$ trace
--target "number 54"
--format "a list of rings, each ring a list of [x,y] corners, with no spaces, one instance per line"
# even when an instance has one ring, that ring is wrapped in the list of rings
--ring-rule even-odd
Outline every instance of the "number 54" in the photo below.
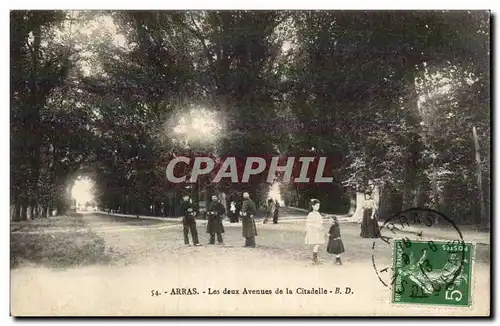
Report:
[[[457,290],[452,290],[454,291],[446,291],[445,294],[445,299],[448,300],[452,300],[459,301],[462,299],[462,295],[461,291]]]

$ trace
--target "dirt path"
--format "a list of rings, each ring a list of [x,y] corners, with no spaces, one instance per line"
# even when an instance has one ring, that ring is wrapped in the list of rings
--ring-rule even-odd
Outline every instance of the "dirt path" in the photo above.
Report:
[[[343,235],[347,250],[343,266],[334,265],[332,257],[321,249],[320,256],[321,264],[316,266],[310,264],[309,249],[303,246],[303,224],[295,222],[278,224],[258,225],[257,249],[242,248],[241,225],[226,225],[225,246],[208,246],[204,226],[198,225],[202,247],[187,247],[183,245],[181,224],[157,222],[130,225],[131,221],[120,222],[105,216],[87,215],[82,217],[84,224],[104,239],[107,250],[119,252],[121,259],[110,265],[99,265],[61,269],[51,269],[38,266],[23,266],[11,271],[11,310],[14,315],[256,315],[458,315],[488,314],[489,309],[489,266],[484,247],[476,256],[474,304],[470,309],[455,309],[424,306],[397,306],[390,303],[390,290],[379,282],[373,268],[371,257],[371,239],[359,239],[357,227],[343,227]],[[379,264],[391,264],[390,251],[380,246],[376,251]],[[196,289],[198,295],[172,295],[172,288],[177,288]],[[296,293],[298,288],[326,290],[326,294],[309,295]],[[244,287],[255,290],[270,290],[274,294],[242,294]],[[241,291],[238,295],[224,295],[224,288]],[[351,294],[335,294],[336,288],[345,293],[347,286],[352,290]],[[276,287],[282,289],[285,294],[275,294]],[[218,290],[221,294],[208,294]],[[287,287],[293,294],[286,294]]]

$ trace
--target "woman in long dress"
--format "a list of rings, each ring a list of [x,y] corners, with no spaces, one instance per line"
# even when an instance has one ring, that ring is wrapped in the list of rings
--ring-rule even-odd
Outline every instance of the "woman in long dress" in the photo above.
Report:
[[[377,209],[375,201],[371,197],[370,195],[366,194],[365,195],[364,208],[363,213],[363,217],[361,225],[361,229],[360,236],[364,238],[379,238],[381,234],[376,216]]]
[[[316,199],[312,199],[310,202],[310,211],[306,219],[306,228],[305,245],[313,245],[313,253],[312,257],[313,263],[318,264],[318,254],[319,246],[325,243],[325,231],[323,225],[323,218],[319,211],[320,205],[320,201]]]

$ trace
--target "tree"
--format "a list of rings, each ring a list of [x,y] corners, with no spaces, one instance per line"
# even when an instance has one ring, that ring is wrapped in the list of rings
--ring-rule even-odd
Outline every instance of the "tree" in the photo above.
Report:
[[[37,207],[40,202],[63,209],[68,180],[85,169],[94,170],[98,185],[100,204],[124,213],[166,215],[175,214],[175,203],[186,186],[167,182],[164,169],[172,156],[210,155],[219,161],[226,156],[324,156],[328,158],[328,174],[335,177],[335,183],[328,185],[301,184],[286,187],[294,201],[304,207],[311,196],[323,200],[326,211],[346,213],[352,200],[359,208],[368,183],[376,183],[380,196],[380,215],[385,216],[409,206],[431,206],[464,220],[488,220],[488,211],[480,208],[489,201],[489,62],[488,43],[489,14],[484,12],[417,12],[222,11],[114,12],[105,11],[92,13],[34,12],[13,12],[12,17],[12,134],[12,202],[16,203],[17,219],[30,207]],[[220,136],[215,143],[180,141],[175,129],[179,117],[185,116],[194,108],[219,116]],[[207,176],[191,188],[194,193],[250,191],[253,197],[264,197],[269,188],[265,172],[248,184],[208,184],[214,175]],[[59,25],[76,23],[65,43],[55,36]],[[471,135],[475,126],[479,146],[474,145]],[[480,160],[475,160],[474,147],[479,147]],[[459,192],[465,195],[457,201]]]
[[[11,51],[10,55],[11,69],[11,163],[13,169],[11,173],[11,198],[15,206],[14,220],[27,219],[28,206],[31,208],[31,216],[37,215],[36,208],[40,202],[39,194],[40,190],[39,182],[41,165],[42,132],[41,128],[41,112],[53,90],[60,86],[68,74],[70,63],[68,50],[50,42],[51,28],[62,21],[65,17],[65,13],[56,11],[11,11]]]

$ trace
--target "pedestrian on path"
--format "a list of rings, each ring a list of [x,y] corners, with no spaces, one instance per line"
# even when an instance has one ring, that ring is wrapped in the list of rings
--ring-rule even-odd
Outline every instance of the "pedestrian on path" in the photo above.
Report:
[[[269,198],[267,202],[267,207],[265,219],[264,218],[263,224],[266,224],[268,221],[272,216],[274,221],[274,215],[276,207],[273,199]]]
[[[329,232],[329,239],[327,247],[327,252],[335,255],[335,263],[341,265],[342,265],[341,257],[340,255],[345,252],[345,248],[343,242],[341,238],[340,228],[338,218],[335,216],[330,219],[331,226]]]
[[[370,194],[365,194],[364,208],[363,213],[363,218],[361,224],[361,229],[360,236],[363,238],[379,238],[381,235],[376,214],[378,210],[375,202]]]
[[[243,193],[243,198],[244,198],[240,212],[242,219],[242,234],[245,239],[245,243],[244,247],[250,247],[255,248],[256,245],[255,240],[255,236],[257,236],[256,224],[255,223],[254,216],[256,212],[256,208],[255,203],[251,200],[248,192]]]
[[[310,202],[310,211],[306,219],[306,228],[305,245],[313,245],[313,252],[312,259],[314,264],[318,264],[318,254],[319,246],[325,243],[325,234],[323,226],[323,218],[319,211],[320,205],[320,201],[316,199],[312,199]]]
[[[230,202],[230,203],[229,213],[230,223],[238,223],[239,221],[238,214],[239,216],[238,207],[237,209],[237,204],[234,200]]]
[[[200,246],[199,242],[196,223],[195,217],[196,213],[195,208],[190,199],[189,195],[185,195],[181,204],[181,211],[183,218],[182,223],[183,221],[183,227],[184,241],[186,245],[189,245],[189,233],[191,233],[192,240],[195,246]]]
[[[275,207],[273,215],[273,224],[278,224],[279,211],[280,207],[278,200],[275,200]]]
[[[226,211],[224,207],[216,195],[212,195],[212,200],[207,209],[207,214],[208,220],[207,227],[207,231],[210,235],[210,239],[209,244],[215,244],[215,236],[217,233],[217,238],[218,244],[223,244],[222,232],[224,234],[224,229],[222,221],[222,218]]]

